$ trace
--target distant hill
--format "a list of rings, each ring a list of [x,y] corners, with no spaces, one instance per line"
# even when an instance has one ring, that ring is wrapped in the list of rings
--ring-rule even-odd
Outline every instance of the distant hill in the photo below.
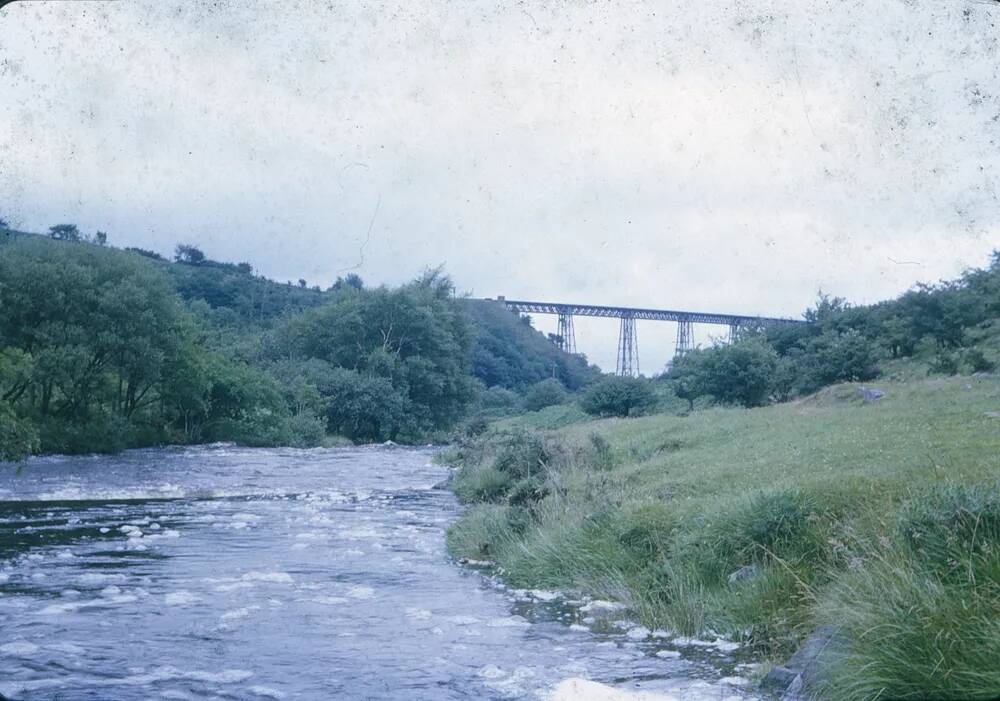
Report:
[[[213,324],[251,335],[273,327],[278,321],[322,305],[332,300],[332,291],[275,281],[254,273],[250,263],[231,263],[205,259],[195,264],[171,261],[154,252],[135,248],[127,248],[128,253],[148,259],[168,275],[179,295],[193,311]],[[475,340],[472,353],[472,374],[489,387],[496,386],[519,391],[541,380],[555,376],[569,389],[576,389],[600,372],[595,368],[589,367],[584,357],[563,352],[518,314],[508,311],[500,303],[489,300],[463,299],[462,304],[473,328]],[[45,235],[0,228],[0,244],[17,237],[31,236],[50,241],[54,247],[63,244]]]

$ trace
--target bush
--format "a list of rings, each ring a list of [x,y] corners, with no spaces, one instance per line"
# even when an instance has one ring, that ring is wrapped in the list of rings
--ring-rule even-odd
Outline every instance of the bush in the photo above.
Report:
[[[17,417],[6,402],[0,401],[0,461],[18,461],[39,450],[39,438],[37,430],[31,422]]]
[[[928,369],[928,374],[956,375],[959,371],[959,359],[956,354],[948,352],[940,352],[933,358]]]
[[[856,700],[880,698],[911,699],[996,699],[1000,694],[1000,608],[997,597],[1000,577],[995,568],[993,577],[972,576],[965,570],[955,572],[960,581],[947,581],[897,550],[886,553],[872,553],[865,564],[846,573],[831,586],[819,608],[820,619],[834,626],[846,640],[845,648],[836,656],[827,687],[818,690],[823,698]]]
[[[593,458],[594,464],[598,469],[607,470],[611,469],[615,465],[612,449],[610,444],[604,437],[597,433],[591,433],[588,438],[590,446],[593,451]]]
[[[514,481],[511,475],[493,467],[483,466],[462,468],[456,475],[452,484],[452,489],[459,500],[465,503],[494,502],[500,502],[505,498]]]
[[[804,377],[800,390],[804,392],[812,392],[824,386],[847,381],[865,381],[873,379],[879,375],[876,347],[857,330],[850,329],[839,333],[828,331],[810,341],[806,347],[806,356],[803,363]]]
[[[527,390],[524,400],[524,406],[527,411],[537,411],[550,406],[563,403],[567,397],[567,393],[561,382],[553,377],[534,384]]]
[[[387,439],[396,440],[400,432],[405,432],[411,423],[408,398],[401,392],[396,390],[389,379],[362,375],[354,371],[335,367],[331,372],[328,384],[323,390],[328,399],[326,414],[328,428],[331,433],[343,435],[355,441],[383,441]]]
[[[464,435],[468,437],[477,437],[485,434],[489,426],[487,419],[481,415],[476,415],[469,419],[464,428]]]
[[[589,414],[605,417],[610,416],[624,417],[641,415],[655,404],[656,396],[648,380],[638,378],[611,376],[605,376],[585,389],[580,399],[580,406]]]
[[[970,349],[965,356],[965,360],[968,364],[972,372],[980,372],[984,373],[993,372],[996,368],[996,363],[988,359],[980,349]]]
[[[745,406],[759,406],[767,403],[771,393],[779,358],[773,348],[755,337],[736,344],[692,351],[677,359],[672,366],[668,377],[674,382],[676,395],[692,402],[697,397],[710,395],[720,402]]]
[[[544,471],[551,458],[551,454],[539,436],[535,433],[522,431],[514,431],[499,435],[498,443],[499,447],[493,463],[494,468],[517,479],[521,479],[534,476]]]
[[[507,507],[489,504],[482,504],[469,509],[460,521],[456,522],[447,532],[448,551],[454,556],[476,559],[493,559],[499,548],[513,538]]]
[[[478,404],[482,409],[495,411],[499,413],[511,412],[517,409],[520,403],[520,398],[516,392],[500,387],[491,387],[483,391],[478,396]]]
[[[784,561],[815,560],[824,543],[817,527],[813,500],[802,492],[791,490],[760,493],[716,513],[704,515],[697,527],[689,529],[679,536],[678,546],[684,560],[703,576],[708,584],[719,584],[731,571],[750,562],[765,563],[777,556]]]
[[[898,520],[898,531],[902,540],[908,547],[911,555],[944,575],[954,574],[957,569],[962,577],[967,570],[974,571],[997,556],[995,548],[1000,546],[1000,494],[995,487],[944,487],[926,495],[909,500],[900,510]]]
[[[303,411],[284,420],[284,434],[288,439],[280,444],[295,447],[305,448],[322,445],[326,436],[325,423],[322,419],[310,411]]]

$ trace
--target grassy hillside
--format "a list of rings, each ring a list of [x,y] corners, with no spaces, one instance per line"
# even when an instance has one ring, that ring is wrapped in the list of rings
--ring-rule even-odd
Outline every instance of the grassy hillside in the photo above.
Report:
[[[755,409],[715,408],[682,417],[663,415],[575,423],[554,431],[497,433],[464,447],[452,457],[464,465],[455,482],[456,493],[476,504],[452,530],[448,539],[454,555],[495,560],[517,585],[572,588],[624,601],[645,624],[691,634],[715,631],[749,643],[765,658],[782,659],[818,624],[832,623],[847,640],[827,694],[836,698],[910,697],[993,698],[1000,688],[1000,488],[1000,413],[1000,380],[992,375],[877,382],[887,395],[877,402],[865,402],[856,384],[835,385],[798,401]],[[729,575],[749,566],[750,579],[731,583]]]

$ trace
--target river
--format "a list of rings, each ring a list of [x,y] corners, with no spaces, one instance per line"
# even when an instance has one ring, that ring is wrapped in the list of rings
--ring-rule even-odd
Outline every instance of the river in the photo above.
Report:
[[[118,456],[36,457],[21,467],[0,463],[0,694],[13,700],[280,699],[544,699],[568,679],[591,679],[625,689],[688,699],[744,699],[745,667],[724,642],[676,641],[604,617],[605,604],[574,601],[550,592],[513,591],[500,586],[483,571],[454,564],[445,553],[444,531],[462,509],[449,492],[433,488],[447,473],[432,462],[433,450],[373,447],[316,450],[256,449],[213,446],[129,451]]]

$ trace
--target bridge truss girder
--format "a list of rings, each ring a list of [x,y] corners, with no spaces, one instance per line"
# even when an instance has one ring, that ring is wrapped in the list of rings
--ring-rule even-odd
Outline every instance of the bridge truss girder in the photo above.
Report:
[[[693,324],[712,324],[728,326],[728,341],[735,344],[742,330],[776,324],[799,324],[808,322],[795,319],[670,310],[555,303],[532,301],[514,300],[498,297],[497,301],[505,305],[507,309],[521,313],[556,314],[559,318],[559,331],[554,340],[560,348],[574,354],[576,350],[573,316],[583,316],[621,319],[616,374],[634,376],[639,374],[638,343],[635,320],[672,321],[678,323],[675,357],[679,357],[694,348]]]

